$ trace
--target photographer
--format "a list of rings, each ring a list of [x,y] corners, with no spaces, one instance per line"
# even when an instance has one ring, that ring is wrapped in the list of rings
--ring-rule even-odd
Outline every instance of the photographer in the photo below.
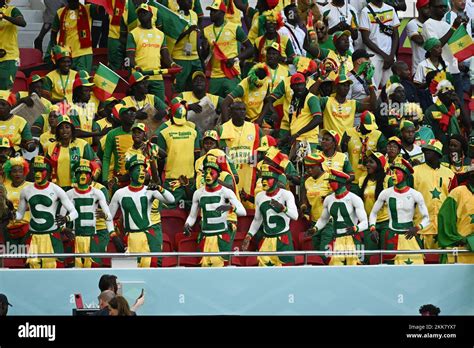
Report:
[[[396,53],[398,48],[399,40],[398,28],[400,22],[394,8],[384,3],[383,0],[374,0],[362,10],[360,17],[360,29],[362,36],[363,43],[367,46],[369,53],[373,53],[375,57],[371,57],[371,61],[375,68],[374,79],[375,86],[378,88],[380,84],[385,85],[392,73],[390,69],[395,60]],[[375,21],[375,24],[371,19],[372,17]]]
[[[15,7],[6,4],[6,0],[0,0],[0,90],[8,90],[12,88],[15,78],[19,63],[19,52],[17,35],[18,31],[17,26],[26,27],[26,23],[21,12]]]

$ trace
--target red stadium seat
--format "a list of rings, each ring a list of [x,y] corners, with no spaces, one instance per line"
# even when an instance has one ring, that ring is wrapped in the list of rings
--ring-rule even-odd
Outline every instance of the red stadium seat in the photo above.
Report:
[[[381,256],[379,255],[371,255],[369,261],[370,265],[376,265],[381,264]]]
[[[411,71],[412,67],[412,52],[411,48],[407,48],[401,47],[399,50],[397,57],[397,60],[405,62],[408,66]],[[416,72],[412,72],[413,75]]]
[[[106,48],[93,48],[93,64],[91,65],[98,67],[99,65],[99,63],[101,63],[107,66],[108,64],[108,49]]]
[[[191,237],[187,237],[182,234],[177,234],[175,237],[175,243],[178,247],[178,252],[194,252],[198,251],[197,237],[197,233],[192,233]],[[198,257],[180,257],[179,266],[188,266],[195,267],[199,266],[200,258]]]
[[[302,232],[306,231],[309,227],[309,223],[306,219],[300,218],[297,220],[291,220],[290,225],[290,229],[295,247],[295,249],[300,250],[299,239],[299,234]]]
[[[15,79],[12,90],[14,93],[22,91],[26,91],[28,90],[27,85],[27,80],[24,73],[21,71],[17,71]]]
[[[300,232],[298,240],[299,240],[300,251],[301,250],[314,250],[312,239],[312,237],[305,236],[304,232]],[[308,256],[307,257],[307,264],[310,265],[323,265],[325,264],[323,260],[320,256],[314,255],[310,255]]]
[[[237,233],[234,239],[232,250],[237,250],[241,251],[242,249],[242,244],[246,234],[242,233]],[[232,263],[230,264],[237,266],[245,266],[246,264],[246,258],[248,257],[239,256],[241,257],[232,257]]]
[[[166,233],[163,233],[163,252],[172,252],[174,251],[173,246],[173,244],[169,237]],[[177,264],[177,258],[175,257],[163,257],[162,260],[162,267],[175,267]]]
[[[258,266],[258,263],[257,256],[249,256],[248,258],[247,256],[246,262],[246,266]]]
[[[10,259],[4,259],[3,263],[3,267],[6,268],[17,269],[26,268],[26,258],[14,258]]]
[[[34,66],[43,64],[42,54],[39,50],[32,48],[19,48],[20,58],[20,67],[21,69],[34,67]]]
[[[424,260],[425,264],[439,264],[440,254],[426,254]]]
[[[182,235],[183,231],[184,224],[187,218],[187,211],[180,209],[164,209],[161,211],[162,229],[164,234],[166,233],[170,238],[171,242],[176,241],[176,235]],[[176,242],[173,246],[173,249],[176,250],[178,246]]]

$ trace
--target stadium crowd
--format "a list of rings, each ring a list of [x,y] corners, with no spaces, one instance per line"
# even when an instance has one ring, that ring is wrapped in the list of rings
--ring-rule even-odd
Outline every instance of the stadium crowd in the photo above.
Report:
[[[406,24],[407,39],[411,46],[411,65],[402,59],[398,11],[406,10],[405,0],[327,1],[258,0],[254,9],[244,0],[216,0],[203,10],[199,0],[113,0],[65,1],[39,35],[51,28],[51,39],[43,61],[51,67],[46,72],[30,74],[26,91],[13,91],[19,58],[17,31],[27,24],[14,1],[0,0],[0,223],[2,243],[29,245],[29,268],[56,268],[65,261],[41,257],[41,253],[63,252],[66,244],[77,253],[105,252],[110,241],[118,252],[160,252],[163,247],[161,209],[182,209],[189,214],[181,232],[188,236],[198,233],[198,249],[204,251],[231,251],[241,216],[254,216],[242,242],[243,251],[253,244],[261,251],[290,251],[295,248],[289,222],[300,219],[308,222],[307,234],[316,250],[411,250],[449,248],[474,250],[474,177],[471,87],[474,83],[473,35],[474,5],[470,0],[417,0],[418,16]],[[94,64],[94,20],[106,17],[108,64]],[[368,259],[344,254],[323,258],[329,265],[353,265],[368,263]],[[423,264],[424,255],[384,255],[384,262],[395,264]],[[292,256],[258,256],[260,266],[278,266],[295,262]],[[75,258],[74,267],[99,267],[104,260],[93,258]],[[224,266],[228,258],[205,256],[200,262],[202,266]],[[474,254],[442,257],[441,262],[474,262]],[[157,266],[161,260],[140,258],[139,267]],[[126,96],[116,92],[118,84],[128,84]]]

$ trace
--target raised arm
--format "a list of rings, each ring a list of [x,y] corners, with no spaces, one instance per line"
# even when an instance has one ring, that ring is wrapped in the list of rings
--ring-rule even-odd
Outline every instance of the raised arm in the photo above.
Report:
[[[175,202],[175,199],[171,192],[167,190],[160,186],[159,185],[159,189],[157,191],[153,191],[153,197],[166,204],[171,204]],[[161,191],[160,189],[161,187]]]

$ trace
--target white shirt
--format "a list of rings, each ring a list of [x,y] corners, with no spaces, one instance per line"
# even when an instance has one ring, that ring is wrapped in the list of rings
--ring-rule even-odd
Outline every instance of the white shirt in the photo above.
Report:
[[[306,34],[304,30],[302,30],[299,26],[295,26],[287,22],[286,22],[284,26],[277,31],[282,36],[287,36],[291,42],[295,53],[298,56],[306,56],[306,52],[303,48],[305,38]]]
[[[255,210],[255,215],[248,233],[252,236],[256,234],[263,222],[263,231],[268,235],[278,235],[289,231],[290,227],[290,220],[297,220],[298,216],[298,212],[293,194],[287,190],[281,189],[273,196],[268,196],[265,191],[258,193],[255,200],[256,209]],[[287,208],[286,212],[277,213],[273,208],[269,207],[269,204],[272,199],[276,200]]]
[[[450,25],[444,21],[440,21],[436,20],[430,18],[423,24],[422,35],[425,41],[432,37],[440,39],[451,29],[451,25]],[[452,74],[456,74],[460,73],[458,66],[458,62],[451,51],[448,44],[444,44],[442,51],[442,59],[446,62],[447,66],[447,71]]]
[[[53,183],[49,182],[46,188],[39,189],[34,185],[30,185],[22,189],[18,209],[16,213],[16,220],[22,220],[26,211],[27,205],[29,205],[30,211],[30,230],[34,232],[52,232],[57,231],[58,227],[55,221],[55,217],[59,204],[61,204],[69,214],[69,217],[71,221],[78,217],[78,213],[62,188]]]
[[[426,50],[424,50],[422,44],[421,46],[414,42],[411,38],[415,35],[421,35],[423,24],[417,19],[419,18],[414,18],[408,22],[406,27],[407,35],[410,39],[411,46],[412,50],[412,73],[414,74],[417,70],[419,63],[425,59]]]
[[[202,223],[201,231],[203,234],[225,232],[228,228],[227,223],[228,211],[218,213],[216,209],[223,205],[232,205],[237,216],[246,216],[246,211],[241,202],[237,198],[234,192],[227,188],[222,186],[216,191],[211,192],[206,190],[206,185],[194,192],[191,210],[186,222],[188,225],[193,226],[197,220],[198,214],[201,210],[201,225]]]
[[[110,212],[104,193],[98,189],[91,187],[90,191],[83,193],[73,188],[67,191],[66,194],[69,199],[77,209],[79,217],[74,220],[74,230],[79,229],[82,227],[96,227],[96,210],[100,207],[106,216],[106,225],[109,233],[114,232],[113,217]],[[80,200],[85,200],[87,199],[91,200],[93,204],[80,204]],[[61,208],[61,214],[64,215],[65,208]],[[84,218],[86,217],[90,217],[90,219]]]
[[[413,222],[413,218],[415,213],[415,205],[417,205],[422,217],[421,225],[425,227],[429,225],[429,214],[423,197],[421,193],[411,188],[407,192],[403,193],[396,192],[393,186],[382,191],[379,196],[373,207],[369,217],[369,224],[374,226],[377,220],[377,215],[380,209],[387,203],[390,219],[389,228],[396,231],[401,231],[403,230],[395,228],[397,224],[406,224]],[[406,231],[405,227],[403,231]]]
[[[425,83],[426,81],[426,76],[429,72],[437,70],[440,71],[444,70],[443,69],[443,65],[442,67],[441,62],[436,68],[434,65],[431,61],[430,59],[424,59],[424,60],[420,62],[415,73],[415,75],[413,81],[419,83]]]
[[[452,25],[458,15],[457,13],[453,11],[448,11],[443,18],[443,22],[444,21],[449,24]],[[466,26],[466,29],[469,35],[472,37],[472,22],[473,22],[472,18],[468,16],[470,20],[469,21]]]
[[[323,206],[323,211],[321,216],[316,223],[316,227],[319,231],[326,226],[331,216],[330,211],[333,211],[332,207],[336,202],[338,205],[342,202],[354,227],[355,224],[361,232],[368,228],[368,221],[367,216],[362,199],[358,196],[351,192],[350,191],[347,195],[340,199],[336,197],[334,192],[324,199]],[[346,232],[345,228],[336,229],[337,223],[344,223],[346,216],[341,215],[346,212],[341,209],[337,209],[337,216],[332,216],[334,225],[337,234],[345,234]],[[350,225],[345,227],[351,227]]]
[[[368,5],[361,11],[359,27],[360,29],[369,31],[370,35],[369,37],[371,41],[379,47],[379,49],[388,54],[391,52],[392,38],[380,31],[380,26],[373,17],[368,8],[370,5],[375,14],[379,17],[380,21],[386,25],[394,27],[394,29],[400,25],[400,21],[394,8],[384,3],[383,3],[382,7],[378,8],[373,4]],[[376,54],[374,53],[368,47],[367,52]]]
[[[329,4],[323,7],[321,11],[322,17],[328,19],[328,28],[330,29],[332,28],[341,22],[344,22],[353,27],[353,26],[358,27],[358,22],[357,12],[354,7],[346,3],[341,7],[334,6],[331,2]],[[350,36],[350,50],[353,51],[353,41]]]
[[[420,162],[420,164],[425,163],[424,154],[421,147],[419,145],[415,144],[413,144],[413,148],[411,151],[405,150],[407,149],[402,149],[402,154],[405,153],[407,153],[410,157],[411,160],[416,160]]]

